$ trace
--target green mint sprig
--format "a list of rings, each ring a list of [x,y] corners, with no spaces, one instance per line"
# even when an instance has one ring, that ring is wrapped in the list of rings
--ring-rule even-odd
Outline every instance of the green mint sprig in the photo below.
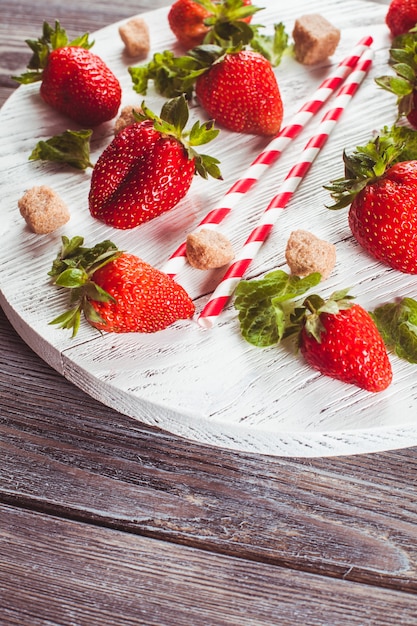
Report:
[[[90,141],[93,131],[89,129],[87,130],[81,130],[77,131],[67,130],[46,140],[42,140],[38,142],[29,157],[29,160],[36,161],[34,160],[48,161],[68,164],[75,169],[84,170],[90,167],[94,167],[90,159]]]
[[[237,286],[234,306],[239,312],[239,318],[241,333],[245,340],[258,347],[267,347],[279,343],[286,335],[291,334],[294,327],[294,321],[298,314],[294,299],[305,293],[320,282],[322,276],[318,273],[313,273],[303,278],[288,274],[281,270],[276,270],[267,274],[260,280],[243,280]]]
[[[393,350],[398,357],[414,364],[417,363],[417,300],[408,297],[404,297],[395,302],[387,303],[375,309],[371,314],[383,338],[386,345]]]

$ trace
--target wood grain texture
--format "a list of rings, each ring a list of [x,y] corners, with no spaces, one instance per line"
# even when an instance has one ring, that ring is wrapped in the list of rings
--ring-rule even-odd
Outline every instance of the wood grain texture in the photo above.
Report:
[[[47,270],[59,247],[61,231],[42,238],[27,232],[15,207],[22,191],[15,183],[16,177],[30,185],[50,183],[68,204],[73,217],[65,229],[66,236],[83,234],[90,243],[110,236],[120,246],[160,267],[205,212],[212,207],[259,150],[260,137],[241,137],[223,130],[217,142],[217,153],[224,165],[224,182],[194,181],[191,193],[173,210],[134,231],[115,231],[92,219],[85,207],[90,174],[75,175],[62,168],[26,162],[33,138],[55,135],[64,121],[39,101],[37,84],[20,89],[2,110],[3,146],[0,157],[4,170],[4,192],[8,202],[0,277],[3,309],[26,342],[59,372],[94,397],[136,419],[205,444],[283,456],[320,456],[382,450],[416,444],[417,434],[414,418],[417,390],[410,383],[414,373],[409,364],[393,358],[394,383],[384,394],[371,394],[319,375],[286,349],[257,350],[242,340],[232,305],[216,328],[207,333],[191,322],[180,323],[155,336],[101,336],[86,326],[74,340],[47,323],[62,310],[63,298],[47,281]],[[392,98],[380,91],[371,122],[364,113],[376,88],[372,77],[386,70],[388,38],[383,20],[385,9],[373,4],[303,0],[303,4],[278,9],[273,2],[265,2],[264,22],[270,26],[281,18],[290,26],[299,12],[320,11],[343,29],[338,55],[347,55],[361,36],[371,33],[375,37],[376,60],[366,88],[356,95],[352,111],[348,111],[302,186],[293,206],[285,212],[277,228],[255,261],[249,276],[258,276],[284,265],[285,243],[292,229],[307,228],[338,245],[338,270],[323,288],[327,294],[353,283],[356,297],[368,309],[397,295],[413,294],[414,278],[392,272],[362,254],[349,234],[346,220],[323,208],[327,198],[323,185],[337,171],[336,162],[348,140],[354,145],[394,118],[395,108]],[[279,167],[267,173],[259,185],[255,198],[245,199],[236,215],[223,228],[238,250],[277,186],[277,178],[293,164],[306,140],[305,136],[294,142],[281,158]],[[287,57],[277,72],[288,119],[330,70],[326,67],[311,71]],[[116,24],[96,33],[96,48],[122,80],[125,102],[133,103],[131,83]],[[178,279],[194,298],[199,311],[221,273],[202,273],[188,268]],[[173,46],[173,37],[166,20],[166,9],[147,14],[154,51]],[[112,125],[103,125],[93,140],[93,161],[112,137]],[[28,283],[23,264],[16,268],[12,255],[31,261],[36,287]],[[150,107],[161,106],[161,99],[150,91],[147,98]],[[10,166],[9,130],[13,126],[14,158]],[[193,104],[191,117],[202,116],[200,108]],[[350,267],[354,258],[354,276]]]
[[[160,431],[142,426],[98,403],[62,378],[24,346],[19,349],[19,340],[0,316],[0,338],[7,367],[0,370],[0,391],[2,399],[0,438],[2,469],[0,476],[0,495],[3,502],[59,516],[210,551],[337,578],[416,593],[417,589],[416,515],[417,511],[417,461],[412,451],[343,459],[291,460],[267,458],[259,455],[243,454],[193,444]]]
[[[133,420],[95,400],[65,379],[30,350],[0,311],[0,546],[0,622],[6,626],[93,626],[97,624],[157,626],[223,625],[284,626],[374,626],[413,625],[417,622],[416,591],[416,511],[417,505],[416,448],[342,458],[286,459],[220,449],[191,442]],[[1,3],[2,55],[0,97],[5,97],[13,88],[4,79],[15,60],[3,55],[4,50],[20,50],[23,70],[25,60],[18,30],[32,37],[34,14],[38,22],[51,11],[73,20],[75,34],[95,20],[95,29],[122,18],[127,4],[38,2]]]
[[[111,625],[182,626],[265,626],[301,623],[316,626],[343,626],[348,613],[350,625],[414,626],[417,616],[417,598],[411,594],[383,590],[345,581],[341,584],[336,581],[263,564],[181,548],[170,544],[43,515],[0,506],[0,581],[2,590],[0,609],[3,622],[9,625],[29,626],[72,624],[79,626]]]

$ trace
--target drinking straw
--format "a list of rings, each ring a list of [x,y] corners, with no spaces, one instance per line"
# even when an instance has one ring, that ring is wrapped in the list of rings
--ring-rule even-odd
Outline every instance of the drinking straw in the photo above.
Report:
[[[373,41],[372,37],[368,36],[361,39],[349,55],[340,62],[329,76],[322,82],[314,93],[311,99],[302,105],[289,124],[283,127],[280,131],[254,160],[240,178],[236,181],[219,202],[203,219],[196,227],[196,231],[204,227],[216,229],[224,219],[228,216],[245,194],[249,192],[262,175],[275,163],[285,149],[301,132],[307,124],[329,98],[340,86],[356,66],[361,56],[371,45]],[[187,264],[186,253],[186,243],[184,242],[172,254],[162,269],[167,274],[173,278]]]
[[[208,328],[212,327],[226,305],[236,286],[243,276],[270,233],[282,211],[288,204],[299,185],[304,178],[341,116],[362,82],[372,63],[373,55],[372,50],[368,49],[363,54],[347,82],[343,84],[336,95],[333,107],[325,113],[319,125],[317,133],[308,140],[297,163],[291,167],[278,192],[272,199],[260,218],[257,226],[253,229],[236,258],[229,267],[221,281],[198,317],[198,321],[201,326]]]

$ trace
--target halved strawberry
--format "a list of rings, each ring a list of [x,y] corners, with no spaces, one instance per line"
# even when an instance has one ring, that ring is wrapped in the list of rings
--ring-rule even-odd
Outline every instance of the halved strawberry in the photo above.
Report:
[[[93,44],[89,42],[87,34],[70,41],[57,20],[53,29],[46,21],[43,25],[43,36],[37,40],[26,41],[34,53],[28,65],[29,72],[12,78],[23,84],[41,81],[40,94],[45,102],[79,124],[88,128],[96,126],[115,117],[121,104],[121,88],[118,79],[100,57],[90,51]]]
[[[119,333],[135,332],[152,333],[164,329],[178,320],[193,317],[194,305],[185,290],[170,277],[146,263],[135,255],[120,251],[111,241],[104,241],[91,248],[83,248],[83,237],[75,237],[70,240],[63,236],[61,249],[53,263],[49,274],[54,280],[55,286],[70,289],[70,309],[50,322],[64,329],[71,329],[73,337],[77,334],[83,314],[89,324],[101,331]]]
[[[93,170],[89,195],[89,206],[91,214],[96,218],[116,228],[129,229],[152,219],[174,207],[188,192],[194,175],[221,177],[218,165],[219,161],[211,156],[198,154],[193,147],[211,141],[220,132],[213,128],[213,122],[202,123],[196,122],[189,132],[185,130],[189,112],[184,96],[179,97],[168,101],[163,105],[160,116],[156,115],[142,103],[142,114],[135,114],[138,121],[128,126],[118,134],[100,156]]]

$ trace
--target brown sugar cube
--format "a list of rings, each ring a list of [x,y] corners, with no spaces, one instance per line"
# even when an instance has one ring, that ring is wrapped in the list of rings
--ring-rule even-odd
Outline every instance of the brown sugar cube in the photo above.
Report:
[[[199,231],[189,234],[186,239],[186,254],[189,264],[196,268],[204,270],[218,268],[223,266],[230,262],[234,257],[234,252],[231,244],[227,237],[220,233],[210,229],[202,229]]]
[[[18,207],[29,228],[35,233],[40,234],[49,234],[69,221],[70,215],[67,207],[60,197],[50,188],[46,186],[40,186],[29,189],[18,201]]]
[[[114,126],[114,134],[116,135],[122,131],[126,127],[136,122],[133,111],[139,113],[142,111],[140,107],[136,107],[131,105],[126,105],[128,106],[123,107],[118,118],[117,119]]]
[[[332,244],[326,241],[320,239],[310,232],[302,230],[296,230],[291,233],[286,248],[285,254],[286,260],[292,274],[302,277],[314,272],[319,272],[324,280],[329,277],[336,263],[336,247]]]
[[[144,58],[148,55],[150,48],[150,38],[148,26],[144,19],[140,17],[134,17],[119,27],[119,34],[125,46],[125,52],[129,57]]]
[[[325,60],[335,52],[340,40],[340,30],[332,25],[327,19],[318,14],[309,14],[296,19],[293,31],[294,49],[295,56],[298,61],[306,65],[311,65]]]

